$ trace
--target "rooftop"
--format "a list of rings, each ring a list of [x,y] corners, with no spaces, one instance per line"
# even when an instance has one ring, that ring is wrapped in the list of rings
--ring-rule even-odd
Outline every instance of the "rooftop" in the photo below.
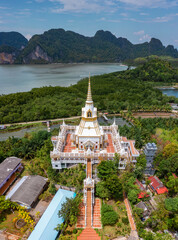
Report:
[[[152,149],[157,150],[157,147],[155,143],[147,143],[146,146],[147,149]]]
[[[10,175],[19,164],[21,161],[21,159],[16,157],[8,157],[10,158],[6,158],[0,165],[0,186],[6,178]]]
[[[32,175],[34,176],[24,176],[18,183],[9,193],[6,197],[11,199],[11,201],[17,202],[23,205],[28,206],[30,207],[33,203],[37,199],[39,195],[42,191],[45,185],[46,185],[47,179],[43,177],[36,175]]]
[[[84,151],[80,150],[79,150],[75,147],[77,146],[72,146],[71,136],[70,132],[68,135],[67,133],[67,137],[65,146],[63,150],[63,152],[67,153],[68,151],[68,153],[72,152],[77,153],[75,152],[84,153]],[[105,150],[108,153],[115,153],[115,151],[112,139],[111,134],[107,134],[108,136],[107,144],[107,148],[103,150]],[[96,150],[94,151],[97,153],[100,151]]]
[[[157,176],[151,176],[147,179],[151,181],[150,184],[151,187],[159,194],[165,193],[169,191],[168,190],[163,184]]]
[[[144,210],[144,211],[148,209],[146,205],[142,200],[141,202],[140,202],[135,206],[142,209]]]
[[[55,240],[58,233],[55,229],[59,223],[60,224],[63,223],[63,219],[58,217],[58,213],[61,208],[63,202],[64,203],[66,201],[66,197],[69,198],[74,198],[76,194],[73,192],[65,190],[59,189],[55,195],[53,199],[48,207],[37,224],[35,228],[29,237],[28,240]]]

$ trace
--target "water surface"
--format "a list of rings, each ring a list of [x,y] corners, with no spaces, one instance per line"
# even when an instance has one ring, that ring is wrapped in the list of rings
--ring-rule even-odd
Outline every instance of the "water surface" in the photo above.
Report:
[[[30,90],[33,88],[38,88],[44,86],[64,86],[66,87],[77,83],[81,79],[89,76],[90,72],[91,76],[97,75],[119,71],[126,70],[127,66],[115,63],[104,63],[102,64],[59,64],[37,65],[0,65],[0,94],[4,94],[20,92],[25,92]]]
[[[171,96],[176,96],[174,97],[178,98],[178,89],[160,89],[163,93],[164,95]]]

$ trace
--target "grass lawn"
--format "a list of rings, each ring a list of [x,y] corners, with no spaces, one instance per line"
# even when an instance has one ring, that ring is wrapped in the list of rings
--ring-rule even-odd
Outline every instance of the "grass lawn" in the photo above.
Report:
[[[14,223],[13,220],[15,218],[18,216],[18,211],[14,211],[14,213],[7,214],[5,217],[5,220],[1,222],[0,223],[0,229],[6,229],[7,231],[8,232],[19,236],[23,236],[24,232],[22,232],[16,228]]]
[[[129,223],[125,206],[124,202],[116,202],[112,200],[111,200],[107,202],[107,204],[113,206],[114,210],[118,213],[119,219],[118,217],[118,222],[113,226],[104,226],[104,228],[100,230],[97,231],[103,236],[102,240],[106,240],[111,239],[116,237],[129,235],[131,230],[130,227]]]

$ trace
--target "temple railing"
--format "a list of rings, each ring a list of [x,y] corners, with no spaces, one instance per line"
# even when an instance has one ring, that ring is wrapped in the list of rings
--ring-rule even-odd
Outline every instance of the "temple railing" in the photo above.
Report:
[[[61,152],[54,150],[55,151],[51,151],[50,154],[51,158],[55,158],[60,160],[68,158],[85,158],[90,157],[91,159],[106,158],[113,158],[115,154],[113,153],[91,153],[89,157],[87,154],[88,153],[69,153]]]

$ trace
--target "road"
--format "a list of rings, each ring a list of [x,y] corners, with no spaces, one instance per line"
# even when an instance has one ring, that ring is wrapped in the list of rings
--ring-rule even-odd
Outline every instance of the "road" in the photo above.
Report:
[[[53,122],[66,120],[70,120],[77,119],[81,118],[81,116],[73,116],[75,117],[63,118],[53,119],[41,120],[35,121],[23,122],[17,123],[3,124],[1,124],[7,126],[16,125],[20,125],[29,124],[40,123],[49,121]]]
[[[168,118],[170,117],[177,118],[176,114],[174,113],[158,112],[134,112],[133,115],[135,118],[141,117],[142,118],[153,118],[157,117]],[[80,116],[72,116],[74,117],[62,118],[52,119],[42,120],[34,121],[24,122],[16,123],[4,124],[0,124],[3,125],[7,126],[16,125],[20,125],[29,124],[40,123],[49,121],[53,122],[65,120],[69,120],[78,119],[82,117]],[[108,116],[121,116],[121,114],[108,114]],[[101,115],[100,112],[99,114]]]

